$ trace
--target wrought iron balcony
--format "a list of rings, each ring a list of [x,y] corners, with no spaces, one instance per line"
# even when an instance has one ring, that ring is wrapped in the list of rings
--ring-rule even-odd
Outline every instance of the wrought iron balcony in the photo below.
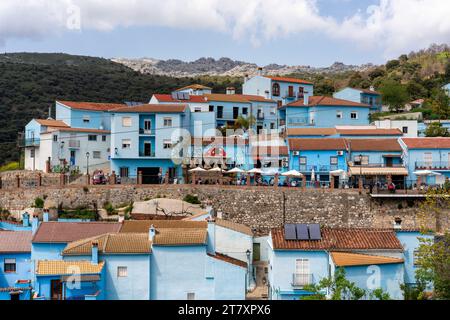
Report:
[[[150,158],[155,157],[155,153],[154,151],[150,152],[148,152],[140,151],[139,154],[140,157],[146,157]]]
[[[292,285],[294,287],[302,287],[313,284],[313,279],[312,274],[306,273],[295,273],[293,274]]]
[[[307,117],[288,117],[288,124],[291,126],[314,126],[315,124],[309,122]]]
[[[154,133],[152,129],[149,130],[147,129],[140,128],[139,130],[139,134],[144,135],[153,135]]]
[[[343,170],[345,169],[344,166],[334,165],[300,165],[299,167],[299,171],[305,173],[311,172],[314,168],[314,170],[316,173],[321,172],[328,172],[337,170],[341,169]]]
[[[450,160],[448,161],[426,162],[417,162],[415,163],[415,167],[416,169],[431,170],[450,170]]]
[[[36,147],[40,145],[40,138],[27,138],[29,139],[25,139],[24,144],[25,147]]]
[[[355,167],[374,168],[404,168],[404,165],[402,164],[397,164],[379,163],[365,163],[361,164],[360,162],[348,162],[349,166]]]

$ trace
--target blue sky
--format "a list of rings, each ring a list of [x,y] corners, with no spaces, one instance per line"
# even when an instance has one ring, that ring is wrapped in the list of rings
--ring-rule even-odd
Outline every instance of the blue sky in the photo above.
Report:
[[[0,4],[0,52],[56,52],[107,57],[125,57],[129,58],[150,57],[161,59],[180,59],[190,61],[204,56],[217,58],[226,57],[265,65],[271,63],[298,65],[327,66],[338,60],[348,64],[381,63],[400,54],[427,47],[432,43],[450,42],[449,1],[443,0],[272,0],[223,1],[215,0],[192,0],[188,3],[175,0],[167,0],[162,3],[155,0],[134,0],[135,6],[127,5],[127,1],[115,0],[108,1],[98,0],[31,0],[19,7],[14,0],[3,0]],[[67,26],[67,18],[79,17],[80,27],[70,31]],[[428,17],[422,24],[419,17],[427,13]]]

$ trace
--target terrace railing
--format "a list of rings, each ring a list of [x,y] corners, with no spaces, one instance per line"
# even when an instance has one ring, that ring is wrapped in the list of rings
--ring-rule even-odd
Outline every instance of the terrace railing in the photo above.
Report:
[[[415,163],[415,167],[416,169],[429,170],[450,170],[450,161],[438,161],[434,162],[417,162]]]

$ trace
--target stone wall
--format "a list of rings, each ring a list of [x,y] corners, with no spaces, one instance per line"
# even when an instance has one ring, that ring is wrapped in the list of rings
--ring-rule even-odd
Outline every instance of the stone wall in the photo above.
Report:
[[[421,200],[405,200],[391,199],[375,200],[366,194],[359,195],[357,191],[349,190],[309,190],[262,187],[254,187],[171,185],[164,186],[123,186],[67,186],[63,188],[40,188],[5,190],[0,190],[0,207],[12,210],[19,210],[30,206],[36,197],[44,198],[53,203],[61,204],[66,208],[75,208],[81,206],[93,206],[94,202],[100,209],[106,201],[116,206],[133,201],[147,200],[158,197],[181,199],[188,194],[197,195],[202,202],[211,202],[216,211],[221,212],[224,218],[247,225],[253,228],[260,234],[267,233],[271,228],[283,225],[283,221],[288,223],[313,222],[336,227],[392,227],[395,218],[399,217],[403,220],[402,225],[406,228],[417,228],[419,224],[417,217]],[[441,228],[449,228],[449,220],[442,219],[438,224]]]

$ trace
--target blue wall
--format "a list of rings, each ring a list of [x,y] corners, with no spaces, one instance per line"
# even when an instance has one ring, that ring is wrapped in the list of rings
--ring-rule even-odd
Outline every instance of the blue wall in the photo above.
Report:
[[[30,261],[31,255],[30,253],[0,253],[0,288],[15,287],[17,280],[31,280],[31,270],[32,266]],[[16,259],[16,272],[12,273],[4,273],[4,263],[5,259]]]

